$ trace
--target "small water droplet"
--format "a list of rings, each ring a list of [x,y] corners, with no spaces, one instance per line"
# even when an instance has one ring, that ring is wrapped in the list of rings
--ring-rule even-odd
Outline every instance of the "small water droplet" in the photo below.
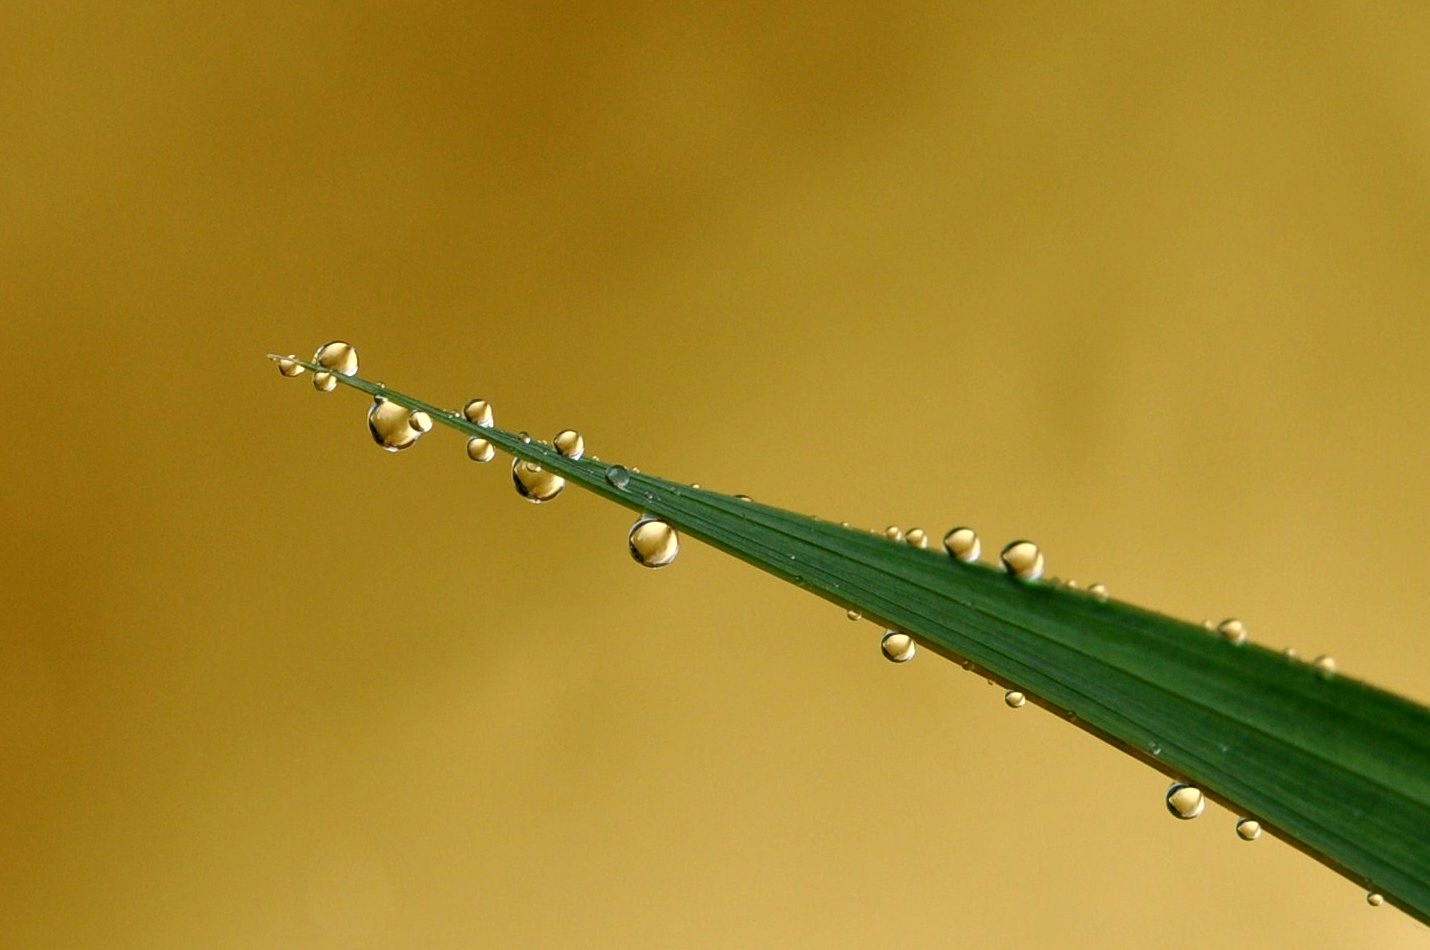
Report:
[[[534,503],[542,503],[552,500],[564,490],[565,478],[544,469],[539,464],[523,459],[513,459],[512,472],[514,487],[522,497]]]
[[[1064,582],[1062,586],[1067,589],[1073,590],[1077,590],[1081,589],[1081,585],[1075,579],[1069,579]]]
[[[1205,807],[1205,799],[1200,789],[1183,783],[1174,783],[1166,790],[1165,801],[1168,812],[1178,819],[1191,820],[1201,815]]]
[[[697,490],[701,490],[701,483],[691,483],[691,488]]]
[[[1162,753],[1162,747],[1157,742],[1151,742],[1148,748],[1152,756],[1156,757],[1160,757]]]
[[[1221,637],[1236,645],[1244,644],[1247,639],[1247,632],[1243,622],[1235,618],[1228,618],[1220,623],[1216,628]]]
[[[579,433],[571,429],[566,429],[557,434],[553,440],[553,444],[559,453],[568,458],[575,460],[581,459],[584,454],[584,440]]]
[[[1375,892],[1369,892],[1366,896],[1366,901],[1369,906],[1374,907],[1379,907],[1385,902],[1382,894]]]
[[[358,371],[358,356],[354,347],[343,341],[332,341],[321,346],[316,350],[312,361],[330,371],[341,375],[350,376]]]
[[[847,521],[840,521],[840,527],[845,528],[850,528],[850,523]]]
[[[737,494],[734,496],[737,500],[748,503],[754,501],[750,496],[743,494]]]
[[[367,417],[369,430],[375,442],[386,451],[395,452],[410,448],[433,424],[426,412],[413,412],[383,397],[375,397]]]
[[[943,542],[945,548],[951,556],[960,561],[971,563],[977,561],[981,554],[981,542],[976,532],[971,528],[959,526],[952,529],[944,535]]]
[[[893,663],[905,663],[912,659],[916,652],[916,645],[912,638],[905,633],[895,630],[887,630],[881,640],[881,649],[885,657]]]
[[[885,537],[893,541],[900,541],[904,540],[904,532],[898,525],[889,525],[884,530]]]
[[[1238,837],[1245,841],[1256,841],[1262,834],[1262,829],[1258,820],[1252,818],[1245,817],[1238,819],[1235,825],[1235,830]]]
[[[619,489],[625,488],[629,482],[629,474],[627,470],[620,466],[612,466],[606,469],[605,476],[609,484]]]
[[[1105,585],[1098,583],[1094,583],[1088,589],[1088,593],[1096,600],[1100,602],[1106,602],[1108,598],[1108,591]]]
[[[847,610],[846,615],[849,620],[856,622],[862,620],[862,612],[852,608]]]
[[[472,460],[483,463],[490,462],[495,456],[495,448],[489,440],[478,437],[472,437],[467,442],[466,449],[468,457]]]
[[[290,355],[277,361],[280,374],[285,377],[290,378],[296,377],[301,375],[306,371],[304,366],[298,363],[295,356]]]
[[[1044,556],[1036,544],[1025,540],[1010,542],[1002,551],[1000,557],[1006,571],[1018,580],[1027,581],[1036,581],[1042,576],[1044,568]]]
[[[323,372],[315,372],[312,378],[313,385],[316,390],[322,392],[331,392],[335,390],[338,384],[336,379],[331,372],[321,371]]]
[[[658,568],[666,566],[674,561],[679,551],[679,537],[675,529],[665,521],[648,517],[644,517],[636,521],[629,534],[628,543],[631,556],[640,564],[649,568]]]
[[[1293,647],[1288,646],[1282,650],[1282,655],[1290,659],[1299,659],[1299,652]]]
[[[1216,626],[1210,619],[1205,619],[1200,622],[1202,627],[1209,632],[1215,632]]]
[[[461,414],[471,423],[484,427],[492,427],[494,418],[492,407],[487,400],[480,398],[475,398],[466,402]]]
[[[910,546],[921,549],[926,549],[928,546],[928,541],[926,533],[922,528],[911,528],[905,536],[905,540]]]
[[[1026,702],[1026,697],[1022,692],[1015,690],[1008,690],[1004,696],[1004,701],[1007,706],[1015,709],[1023,707]]]
[[[525,444],[530,444],[532,441],[532,437],[524,430],[517,432],[516,436],[518,440]]]
[[[1337,668],[1336,662],[1332,656],[1324,654],[1314,658],[1313,665],[1317,672],[1324,676],[1328,677],[1332,675],[1336,672]]]

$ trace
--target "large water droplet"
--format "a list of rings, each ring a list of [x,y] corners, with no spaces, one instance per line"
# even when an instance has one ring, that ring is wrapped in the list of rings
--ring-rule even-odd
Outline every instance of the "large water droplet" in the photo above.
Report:
[[[916,652],[916,644],[910,636],[897,630],[887,630],[881,640],[881,649],[885,657],[893,663],[905,663],[912,659]]]
[[[1030,541],[1020,540],[1009,543],[1002,551],[1000,557],[1005,569],[1011,576],[1023,581],[1035,581],[1042,576],[1044,568],[1044,557],[1037,545]]]
[[[977,533],[970,527],[955,527],[944,536],[943,543],[945,548],[951,556],[960,561],[971,563],[977,561],[981,554],[981,543]]]
[[[1335,673],[1337,669],[1336,662],[1332,656],[1328,655],[1320,655],[1313,660],[1313,666],[1318,673],[1325,677],[1329,677]]]
[[[493,425],[493,411],[486,399],[474,398],[466,403],[462,412],[467,421],[480,426],[489,427]]]
[[[1015,709],[1023,707],[1026,702],[1026,696],[1022,692],[1015,690],[1008,690],[1004,696],[1004,701],[1007,706]]]
[[[922,549],[926,549],[928,545],[928,541],[926,533],[922,528],[912,528],[907,533],[904,540],[910,545],[916,548]]]
[[[1178,819],[1191,820],[1201,815],[1205,807],[1205,798],[1200,789],[1183,783],[1174,783],[1166,790],[1165,801],[1168,812]]]
[[[304,366],[297,362],[296,357],[290,355],[277,361],[280,374],[285,377],[292,378],[302,375],[306,371]]]
[[[319,347],[316,352],[312,361],[335,373],[347,376],[355,374],[358,369],[358,356],[354,347],[343,341],[332,341]]]
[[[324,371],[320,372],[315,372],[312,378],[312,382],[315,389],[321,392],[331,392],[335,390],[338,384],[336,379],[332,373]]]
[[[1244,841],[1253,841],[1258,839],[1262,834],[1262,829],[1259,822],[1255,819],[1251,818],[1243,817],[1236,822],[1235,829],[1237,835]]]
[[[667,522],[651,517],[643,517],[635,522],[628,535],[628,545],[631,556],[637,563],[649,568],[658,568],[666,566],[674,561],[679,551],[679,537],[677,531]]]
[[[1244,644],[1247,639],[1247,632],[1243,622],[1235,618],[1228,618],[1220,623],[1216,628],[1221,637],[1236,645]]]
[[[579,460],[584,455],[584,441],[582,437],[576,430],[566,429],[557,434],[553,440],[553,445],[561,455],[574,460]]]
[[[484,463],[489,462],[495,457],[495,448],[489,440],[478,437],[472,437],[467,442],[466,447],[467,455],[471,460]]]
[[[375,398],[367,417],[369,430],[375,442],[384,449],[391,452],[400,451],[410,447],[425,433],[430,430],[432,423],[430,416],[422,411],[411,411],[381,396]]]
[[[1366,901],[1369,906],[1374,907],[1379,907],[1385,902],[1382,894],[1375,892],[1369,892],[1366,896]]]
[[[612,466],[606,469],[605,476],[609,484],[619,489],[623,489],[629,484],[629,474],[627,470],[620,466]]]
[[[529,501],[537,504],[552,500],[562,492],[566,484],[564,478],[543,468],[539,464],[520,458],[515,458],[512,465],[513,482],[518,494]]]

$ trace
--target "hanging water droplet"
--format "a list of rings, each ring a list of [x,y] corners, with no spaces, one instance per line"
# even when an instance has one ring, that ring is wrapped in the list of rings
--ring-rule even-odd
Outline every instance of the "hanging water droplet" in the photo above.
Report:
[[[912,659],[916,652],[916,645],[912,638],[905,633],[895,630],[887,630],[881,640],[881,649],[885,657],[893,663],[905,663]]]
[[[315,372],[312,378],[313,385],[316,390],[322,392],[331,392],[335,390],[338,384],[336,379],[331,372],[321,371],[323,372]]]
[[[358,356],[354,347],[343,341],[332,341],[319,347],[316,351],[312,362],[319,364],[329,371],[349,377],[358,371]]]
[[[1106,602],[1108,598],[1108,591],[1105,585],[1099,583],[1091,585],[1088,589],[1088,593],[1096,600],[1100,602]]]
[[[1015,709],[1023,707],[1026,702],[1026,697],[1022,692],[1015,690],[1008,690],[1004,696],[1004,701],[1007,706]]]
[[[1201,815],[1205,807],[1205,799],[1200,789],[1183,783],[1174,783],[1166,790],[1165,801],[1168,812],[1178,819],[1191,820]]]
[[[862,620],[862,613],[856,609],[850,608],[852,609],[847,610],[846,615],[849,620],[856,622]]]
[[[944,536],[943,543],[945,548],[951,556],[960,561],[971,563],[977,561],[981,554],[981,543],[977,534],[973,529],[966,527],[955,527]]]
[[[1324,676],[1328,677],[1332,675],[1336,672],[1337,668],[1336,662],[1332,656],[1324,654],[1315,658],[1313,662],[1313,666],[1317,672]]]
[[[1244,644],[1247,639],[1247,632],[1243,622],[1235,618],[1228,618],[1220,623],[1217,627],[1217,631],[1223,638],[1236,645]]]
[[[484,427],[492,427],[494,418],[492,408],[486,399],[476,398],[467,401],[461,413],[471,423]]]
[[[626,469],[620,466],[612,466],[606,469],[605,476],[609,484],[619,489],[625,488],[629,482],[629,474]]]
[[[906,533],[905,540],[910,546],[921,549],[926,549],[928,546],[928,541],[926,533],[922,528],[912,528]]]
[[[1243,817],[1236,822],[1235,829],[1237,835],[1244,841],[1253,841],[1258,839],[1262,833],[1262,829],[1259,822],[1255,819],[1251,818]]]
[[[553,440],[553,445],[561,455],[573,460],[580,460],[584,453],[584,440],[579,433],[571,429],[566,429],[557,434]]]
[[[307,370],[297,361],[295,356],[290,355],[277,361],[280,374],[285,377],[290,378],[296,377],[301,375]]]
[[[543,468],[539,464],[523,459],[515,458],[512,465],[513,483],[518,493],[527,500],[538,504],[552,500],[562,492],[565,486],[565,479]]]
[[[489,440],[474,436],[467,441],[466,449],[468,457],[472,460],[483,463],[490,462],[495,456],[495,448]]]
[[[679,537],[675,529],[667,523],[655,518],[644,517],[636,521],[630,532],[628,539],[630,553],[637,563],[649,568],[658,568],[666,566],[674,561],[679,551]]]
[[[904,532],[898,525],[888,525],[884,531],[885,537],[893,541],[900,541],[904,540]]]
[[[1369,892],[1366,896],[1366,901],[1369,906],[1374,907],[1379,907],[1385,902],[1382,894],[1375,892]]]
[[[1009,543],[1002,551],[1000,557],[1006,571],[1018,580],[1027,581],[1036,581],[1042,576],[1044,568],[1044,557],[1037,545],[1030,541],[1020,540]]]
[[[430,430],[432,423],[429,414],[419,411],[411,411],[383,397],[375,397],[367,417],[369,430],[375,442],[386,451],[395,452],[409,448],[426,432]]]

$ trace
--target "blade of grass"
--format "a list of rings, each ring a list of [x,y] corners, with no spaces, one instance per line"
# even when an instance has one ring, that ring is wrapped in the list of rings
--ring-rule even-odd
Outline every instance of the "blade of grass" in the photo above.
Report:
[[[1257,818],[1263,827],[1419,919],[1430,924],[1430,710],[1407,700],[1252,644],[1237,644],[1186,622],[1076,590],[1015,580],[999,570],[736,497],[690,487],[589,459],[572,460],[540,442],[529,442],[356,376],[335,375],[337,382],[412,410],[427,411],[435,421],[534,463],[626,508],[660,518],[693,537],[892,629],[905,631],[924,645],[1013,689],[1176,779],[1195,785],[1236,812]],[[296,358],[310,372],[324,368]]]

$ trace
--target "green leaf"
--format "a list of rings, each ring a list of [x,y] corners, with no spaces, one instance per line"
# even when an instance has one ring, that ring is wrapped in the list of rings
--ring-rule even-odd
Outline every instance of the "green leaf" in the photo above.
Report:
[[[922,645],[1002,683],[1181,782],[1187,782],[1416,917],[1430,924],[1430,710],[1363,683],[1249,643],[1237,644],[1202,627],[1066,587],[1018,581],[1004,571],[776,508],[586,459],[570,460],[552,448],[464,418],[358,377],[335,375],[340,383],[431,417],[639,513],[658,517],[693,537],[885,626],[909,633]],[[313,372],[323,367],[294,360]]]

